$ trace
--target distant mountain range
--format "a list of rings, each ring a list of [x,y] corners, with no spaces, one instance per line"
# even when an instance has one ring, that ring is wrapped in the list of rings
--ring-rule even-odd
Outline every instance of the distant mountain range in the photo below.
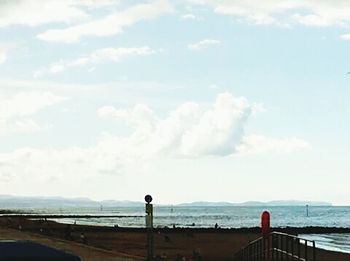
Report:
[[[144,206],[144,202],[138,201],[125,201],[111,200],[95,201],[88,198],[74,198],[52,197],[26,197],[20,196],[0,195],[0,208],[67,208],[71,207],[75,208],[82,207],[121,207],[133,207]],[[210,206],[303,206],[307,205],[314,206],[330,206],[333,204],[326,202],[305,201],[287,200],[277,200],[273,201],[264,202],[256,201],[250,201],[241,203],[219,202],[212,202],[200,201],[188,203],[174,204],[174,206],[203,206],[201,207]]]
[[[201,201],[189,203],[184,203],[178,205],[180,206],[263,206],[307,206],[305,205],[314,206],[331,206],[332,204],[328,202],[308,201],[286,200],[275,200],[273,201],[264,202],[256,201],[249,201],[240,203],[220,202],[209,202]]]
[[[26,197],[18,196],[0,195],[0,208],[67,208],[72,207],[76,208],[81,207],[95,207],[97,208],[101,206],[106,207],[111,207],[116,206],[120,207],[127,206],[142,206],[145,204],[141,202],[129,201],[106,200],[100,201],[95,201],[88,198],[74,198],[52,197]]]

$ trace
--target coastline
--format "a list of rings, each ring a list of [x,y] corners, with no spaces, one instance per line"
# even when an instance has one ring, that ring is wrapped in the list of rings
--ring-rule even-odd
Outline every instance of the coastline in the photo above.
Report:
[[[84,225],[70,225],[48,220],[32,220],[24,218],[11,218],[10,223],[8,218],[1,218],[0,221],[1,230],[0,239],[19,239],[24,238],[28,240],[32,240],[45,239],[47,244],[58,248],[66,245],[71,246],[68,250],[81,256],[85,256],[84,260],[100,260],[98,259],[86,259],[87,253],[97,252],[97,255],[108,255],[116,257],[127,258],[124,260],[139,260],[144,258],[146,254],[146,228],[111,227]],[[158,228],[154,229],[154,236],[155,254],[160,255],[167,256],[169,260],[174,260],[177,255],[189,257],[196,251],[200,252],[204,260],[230,260],[235,252],[250,242],[260,236],[260,227],[247,228],[220,229],[210,228]],[[285,227],[287,228],[273,228],[273,231],[283,232],[296,235],[301,234],[348,233],[350,233],[350,228],[309,227],[301,228]],[[321,249],[317,249],[317,260],[323,261],[328,260],[350,260],[350,254],[331,251]]]

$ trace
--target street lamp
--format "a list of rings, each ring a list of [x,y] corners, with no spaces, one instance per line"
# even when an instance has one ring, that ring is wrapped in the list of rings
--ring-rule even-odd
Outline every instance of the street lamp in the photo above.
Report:
[[[146,203],[145,206],[146,217],[145,215],[146,220],[147,238],[147,260],[153,260],[153,205],[151,204],[152,200],[152,196],[150,195],[146,195],[145,198]]]

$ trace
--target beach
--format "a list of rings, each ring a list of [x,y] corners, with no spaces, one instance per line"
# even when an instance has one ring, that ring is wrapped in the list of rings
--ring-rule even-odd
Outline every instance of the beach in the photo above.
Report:
[[[1,228],[0,233],[0,239],[31,240],[76,254],[84,260],[144,260],[146,256],[146,229],[142,228],[128,228],[61,224],[53,221],[37,220],[32,220],[20,218],[12,218],[10,222],[8,218],[2,218],[0,221]],[[234,254],[240,249],[253,240],[260,236],[259,228],[225,229],[181,228],[165,228],[154,230],[154,254],[162,257],[166,260],[174,260],[178,257],[192,258],[194,252],[199,253],[203,260],[232,260]],[[350,254],[347,254],[317,249],[317,260],[323,261],[330,260],[337,260],[341,261],[350,260]],[[309,229],[310,232],[315,232],[315,229]],[[289,228],[288,232],[292,232],[293,228]],[[302,232],[308,231],[304,229]]]

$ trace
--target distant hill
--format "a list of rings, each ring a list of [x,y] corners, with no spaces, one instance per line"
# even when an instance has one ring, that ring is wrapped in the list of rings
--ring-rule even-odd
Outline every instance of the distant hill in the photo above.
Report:
[[[100,201],[99,204],[107,207],[111,207],[116,206],[121,207],[125,207],[134,206],[132,207],[140,206],[144,206],[145,203],[144,202],[132,201],[126,200],[122,201],[112,200],[102,200],[104,201]]]
[[[185,203],[178,204],[175,206],[233,206],[237,204],[226,202],[213,202],[199,201],[195,201],[197,202]]]
[[[186,203],[178,204],[178,206],[303,206],[307,205],[312,206],[330,206],[333,204],[326,202],[308,201],[286,200],[277,200],[273,201],[264,202],[256,201],[249,201],[241,203],[219,202],[209,202],[201,201],[189,203]]]
[[[144,207],[144,202],[138,201],[133,201],[123,200],[125,201],[111,200],[95,201],[88,198],[74,198],[52,197],[26,197],[20,196],[0,195],[0,208],[64,208],[68,208],[72,207],[75,208],[94,207],[99,208],[100,206],[107,207]],[[277,200],[273,201],[264,202],[256,201],[250,201],[241,203],[219,202],[211,202],[201,201],[189,203],[176,204],[175,206],[190,206],[188,207],[197,206],[208,206],[206,207],[215,206],[303,206],[307,205],[314,206],[330,206],[333,204],[326,202],[303,201],[289,200]]]
[[[331,206],[332,204],[328,202],[316,201],[306,201],[288,200],[276,200],[274,201],[270,201],[266,203],[271,206],[303,206],[307,205],[312,206]]]
[[[141,202],[127,201],[106,200],[102,201],[95,201],[88,198],[74,198],[52,197],[26,197],[18,196],[0,195],[0,208],[68,208],[72,207],[76,208],[87,207],[95,207],[97,208],[101,206],[107,207],[111,207],[136,206],[142,206],[145,204]]]

